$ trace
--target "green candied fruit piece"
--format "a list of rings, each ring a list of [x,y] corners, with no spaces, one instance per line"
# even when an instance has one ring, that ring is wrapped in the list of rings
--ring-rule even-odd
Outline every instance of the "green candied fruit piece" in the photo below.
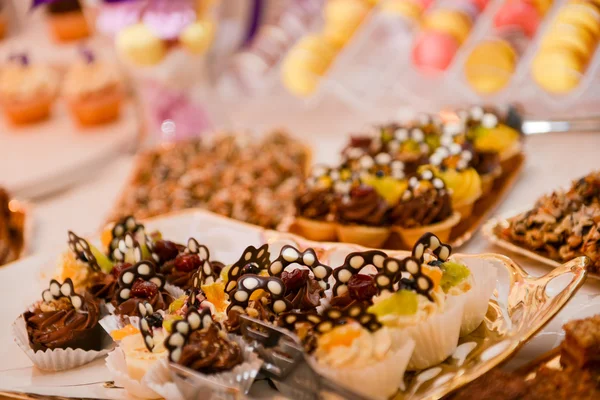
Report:
[[[185,305],[187,298],[187,296],[183,296],[175,300],[170,304],[168,309],[170,313],[174,313],[180,309]]]
[[[91,244],[89,244],[90,249],[100,268],[104,273],[109,274],[112,270],[114,266],[113,262],[102,252],[97,248]]]
[[[221,270],[220,275],[221,280],[226,284],[228,283],[228,272],[231,267],[231,265],[227,265]]]
[[[425,136],[425,142],[428,146],[430,150],[430,151],[439,147],[440,145],[440,137],[437,135],[430,134]]]
[[[489,134],[490,133],[490,129],[488,129],[482,126],[478,126],[472,129],[468,132],[472,135],[469,135],[475,140],[485,136]]]
[[[417,294],[415,292],[407,290],[400,290],[387,298],[378,302],[369,308],[368,311],[374,314],[378,317],[383,317],[387,315],[398,315],[400,316],[417,314],[418,306]]]
[[[172,330],[172,326],[175,321],[179,320],[183,320],[183,317],[178,315],[168,315],[164,317],[162,326],[166,331],[170,333]]]
[[[465,265],[452,261],[447,261],[440,266],[443,272],[442,279],[441,277],[440,285],[444,292],[447,292],[451,288],[461,283],[470,276],[470,271]]]

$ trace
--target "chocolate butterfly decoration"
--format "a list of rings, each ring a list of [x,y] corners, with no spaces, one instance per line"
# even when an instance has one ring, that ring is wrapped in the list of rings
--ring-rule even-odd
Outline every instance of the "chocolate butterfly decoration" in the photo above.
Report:
[[[135,282],[139,279],[154,283],[158,288],[160,290],[164,288],[166,281],[164,276],[156,273],[156,269],[154,263],[147,260],[139,262],[132,266],[122,271],[118,279],[119,288],[117,292],[117,299],[119,303],[123,302],[131,297],[131,290]]]
[[[181,356],[182,350],[189,338],[192,332],[206,328],[214,323],[209,309],[205,309],[200,312],[195,308],[190,308],[187,313],[185,320],[181,320],[173,322],[171,333],[165,340],[165,346],[169,352],[169,360],[173,362],[178,362]]]
[[[101,270],[97,260],[96,259],[91,250],[91,247],[88,242],[84,239],[78,236],[72,231],[68,231],[68,243],[69,247],[73,252],[78,260],[82,261],[88,264],[92,270],[97,272]]]
[[[142,261],[143,255],[142,249],[139,243],[134,237],[132,233],[127,232],[124,236],[118,240],[117,247],[113,250],[111,254],[113,259],[118,262],[131,262],[136,263]]]
[[[133,216],[127,216],[122,219],[116,222],[111,231],[112,236],[111,240],[109,244],[109,256],[114,260],[114,253],[115,249],[119,248],[121,239],[124,239],[127,233],[131,234],[135,239],[140,234],[145,236],[145,229],[144,225],[137,222]]]
[[[193,274],[192,281],[192,287],[188,291],[188,296],[187,301],[188,307],[198,307],[201,303],[200,296],[203,296],[203,292],[201,288],[202,282],[202,272],[200,268]]]
[[[292,304],[283,297],[286,289],[284,284],[279,278],[273,277],[266,277],[255,275],[243,275],[238,281],[237,287],[235,291],[231,293],[230,298],[231,302],[227,308],[227,312],[234,309],[244,313],[252,294],[257,290],[261,289],[270,294],[271,298],[271,308],[274,313],[278,314],[292,310]]]
[[[64,297],[69,299],[75,310],[80,310],[83,306],[84,301],[83,297],[75,293],[74,286],[71,278],[67,278],[61,285],[57,280],[53,279],[50,281],[49,288],[42,292],[42,298],[45,303],[49,303],[54,300],[57,300]]]
[[[148,351],[152,352],[155,346],[154,337],[152,327],[161,327],[163,318],[161,314],[157,312],[155,313],[151,304],[147,302],[143,302],[138,304],[138,308],[140,316],[139,323],[139,329],[144,339],[144,343]]]
[[[279,325],[294,332],[295,324],[301,322],[309,323],[313,325],[313,330],[318,333],[322,334],[331,331],[334,327],[345,324],[348,319],[354,320],[370,331],[377,331],[382,325],[378,321],[376,315],[367,312],[369,305],[364,303],[354,303],[343,309],[337,308],[330,308],[324,311],[323,315],[313,313],[291,312],[281,315],[278,321]]]
[[[422,263],[417,259],[411,256],[401,260],[389,257],[384,260],[384,264],[383,271],[375,276],[375,282],[380,291],[394,291],[394,284],[400,282],[399,289],[409,289],[428,298],[429,300],[433,300],[430,293],[434,286],[433,281],[426,275],[422,271]],[[402,272],[408,273],[410,277],[402,277]]]
[[[215,271],[214,271],[210,262],[210,255],[209,251],[207,247],[198,243],[194,238],[189,238],[186,249],[185,248],[184,253],[189,254],[195,254],[199,256],[202,266],[201,264],[200,272],[201,284],[210,284],[215,282],[218,277]]]
[[[358,252],[354,252],[347,255],[343,265],[333,271],[333,275],[335,279],[335,283],[332,290],[334,296],[339,296],[345,294],[348,290],[347,283],[353,275],[359,274],[362,269],[367,266],[372,265],[379,271],[383,270],[383,265],[384,261],[387,256],[384,252],[377,250],[371,250],[373,251]]]
[[[449,245],[442,242],[435,234],[428,232],[421,236],[417,241],[413,247],[412,256],[416,259],[421,263],[425,262],[424,261],[424,256],[427,249],[429,249],[439,260],[443,262],[447,261],[450,256],[452,252],[452,247]]]
[[[258,248],[258,249],[253,246],[247,246],[239,260],[230,267],[227,273],[228,277],[228,282],[225,288],[225,292],[229,294],[236,288],[238,279],[243,275],[247,273],[258,274],[260,271],[268,268],[270,261],[270,254],[268,250],[268,244],[265,244]],[[244,272],[244,268],[251,265],[250,272]]]
[[[295,263],[308,267],[313,274],[315,279],[324,290],[328,289],[328,279],[332,273],[332,268],[319,262],[315,250],[310,248],[302,252],[290,245],[284,245],[279,256],[268,268],[269,275],[274,276],[279,278],[287,267],[292,264]]]

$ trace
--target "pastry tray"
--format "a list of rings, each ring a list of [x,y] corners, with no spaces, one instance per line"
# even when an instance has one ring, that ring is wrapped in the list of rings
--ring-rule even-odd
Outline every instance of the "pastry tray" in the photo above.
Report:
[[[553,270],[543,277],[532,277],[508,257],[496,254],[464,255],[456,256],[490,262],[499,271],[497,284],[483,324],[471,334],[462,338],[459,349],[443,363],[423,371],[405,375],[405,391],[396,397],[403,400],[439,399],[507,360],[560,311],[585,282],[588,258],[580,257]],[[247,245],[269,244],[272,255],[277,254],[284,245],[291,244],[300,249],[313,247],[322,262],[339,266],[350,252],[367,250],[359,245],[311,242],[293,234],[264,229],[220,216],[203,210],[191,209],[143,221],[149,230],[160,230],[164,236],[181,242],[192,236],[209,247],[216,258],[228,263],[233,262]],[[110,388],[104,384],[109,376],[103,361],[58,374],[55,382],[50,373],[38,378],[39,373],[24,356],[8,332],[0,330],[3,352],[0,365],[3,374],[10,374],[11,379],[0,379],[0,393],[15,391],[45,395],[81,397],[84,391],[96,398],[122,398],[125,394],[122,389]],[[50,275],[52,254],[45,254],[15,262],[0,270],[0,281],[9,287],[25,279],[31,282],[10,305],[0,310],[0,316],[8,320],[14,318],[37,295],[41,286],[40,275]],[[546,291],[546,286],[556,278],[567,274],[569,281],[560,278],[561,290]],[[387,251],[388,255],[395,257],[405,257],[410,254],[405,251]],[[15,365],[13,360],[22,360],[21,364]],[[276,394],[269,390],[270,395]]]
[[[514,161],[510,164],[509,169],[503,171],[502,175],[495,180],[491,192],[481,198],[475,203],[472,215],[466,219],[462,219],[452,230],[450,234],[449,244],[455,249],[467,243],[482,224],[500,204],[503,199],[514,185],[523,168],[525,161],[525,155],[521,153],[514,157]],[[400,238],[396,233],[392,233],[389,238],[384,244],[383,249],[399,250],[409,250],[408,246],[402,242]],[[283,223],[279,226],[279,230],[296,234],[299,234],[299,230],[293,218],[290,218],[287,223]]]

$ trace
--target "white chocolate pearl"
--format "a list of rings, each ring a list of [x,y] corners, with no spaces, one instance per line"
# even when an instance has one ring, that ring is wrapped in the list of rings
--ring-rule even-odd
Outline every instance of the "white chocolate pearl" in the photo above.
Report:
[[[444,246],[440,252],[439,253],[439,258],[445,261],[449,256],[450,255],[450,251],[448,247]]]
[[[182,334],[178,333],[173,333],[169,339],[169,344],[174,347],[180,347],[184,345],[185,340]],[[177,327],[181,326],[185,326],[186,325],[181,324]]]
[[[326,278],[325,277],[327,274],[327,270],[322,266],[318,266],[313,269],[314,276],[320,279]]]
[[[43,292],[42,297],[45,302],[51,302],[54,298],[52,294],[51,294],[49,290]]]
[[[421,277],[418,280],[418,284],[420,288],[420,289],[425,290],[429,288],[429,283],[425,278]]]
[[[263,255],[265,250],[263,249],[261,249],[257,255],[257,258],[261,258]]]
[[[399,265],[397,261],[393,260],[387,263],[387,268],[390,272],[394,273],[398,271],[399,269]]]
[[[205,315],[203,319],[203,326],[206,327],[210,326],[212,324],[212,320],[211,316],[207,315]]]
[[[245,288],[251,290],[258,286],[259,283],[257,279],[250,277],[252,278],[246,278],[243,282],[244,289]]]
[[[250,259],[252,255],[251,252],[246,252],[244,256],[245,260],[249,260]]]
[[[318,316],[314,315],[308,315],[307,318],[310,322],[315,323],[315,324],[320,322],[320,318]]]
[[[418,264],[415,262],[411,260],[409,260],[406,264],[406,268],[408,272],[412,274],[416,274],[418,272],[419,268]]]
[[[347,292],[348,292],[348,288],[347,285],[342,285],[337,288],[337,294],[341,296]]]
[[[279,261],[274,261],[270,268],[272,274],[277,275],[281,272],[283,266],[281,262]]]
[[[289,262],[291,262],[296,261],[298,257],[298,253],[295,249],[291,248],[286,248],[282,253],[283,259]]]
[[[495,115],[490,113],[487,113],[483,116],[482,121],[482,125],[486,128],[494,128],[498,123],[498,119]]]
[[[75,309],[79,309],[81,308],[83,304],[82,299],[80,296],[74,296],[70,298],[72,304]]]
[[[312,266],[313,265],[315,261],[315,257],[313,253],[309,252],[308,252],[304,254],[303,259],[304,264],[308,266]]]
[[[237,276],[239,272],[239,267],[235,267],[231,272],[231,274],[233,277],[237,277]]]
[[[383,275],[380,275],[378,279],[378,284],[382,286],[387,286],[390,282],[389,278]]]
[[[274,281],[269,281],[267,284],[267,289],[268,287],[269,291],[275,295],[278,295],[282,293],[282,288],[280,284],[278,282]]]
[[[235,295],[234,296],[237,301],[241,302],[245,302],[248,298],[248,293],[245,291],[236,291]]]
[[[360,312],[360,308],[358,307],[354,307],[350,309],[348,313],[351,317],[356,317]]]
[[[173,350],[171,354],[171,359],[176,362],[178,361],[181,356],[182,351],[180,348],[176,348],[178,349]]]
[[[130,295],[130,289],[124,288],[120,293],[120,297],[124,299],[128,299]]]
[[[273,304],[273,309],[276,313],[280,313],[286,310],[286,305],[284,301],[282,300],[276,300]]]
[[[149,275],[150,273],[150,266],[147,264],[143,264],[138,267],[138,273],[142,275]]]
[[[338,275],[338,279],[342,282],[348,282],[351,277],[352,277],[352,273],[350,271],[346,270],[341,270]]]
[[[424,245],[421,243],[420,243],[416,246],[415,250],[415,254],[417,258],[418,258],[422,257],[424,250]]]
[[[430,239],[430,248],[433,250],[437,249],[440,245],[440,243],[439,239],[435,236],[431,236]]]
[[[341,317],[341,313],[337,310],[333,310],[329,312],[329,316],[333,319],[336,319]]]
[[[327,321],[320,326],[320,329],[322,332],[326,332],[331,330],[333,326],[331,322]]]
[[[201,321],[199,314],[195,313],[190,313],[192,314],[188,315],[187,320],[190,325],[191,329],[194,330],[198,329],[200,327]]]
[[[154,277],[149,280],[149,281],[153,283],[158,287],[160,288],[161,287],[163,282],[159,279],[161,278]]]
[[[205,262],[203,268],[203,270],[206,275],[210,275],[212,272],[212,270],[209,262]]]
[[[360,256],[355,256],[350,259],[350,266],[355,269],[361,268],[364,264],[364,258]]]
[[[381,165],[385,165],[390,163],[391,161],[391,155],[386,153],[380,153],[376,155],[375,160],[377,164]]]
[[[153,348],[154,346],[154,341],[152,337],[148,336],[146,338],[145,336],[146,345],[147,343],[148,347]]]

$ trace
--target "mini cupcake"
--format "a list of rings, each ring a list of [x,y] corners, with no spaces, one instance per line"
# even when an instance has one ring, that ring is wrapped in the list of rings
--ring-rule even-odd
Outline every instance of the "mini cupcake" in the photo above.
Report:
[[[48,3],[47,7],[47,11],[49,26],[54,38],[58,41],[65,42],[82,39],[90,35],[90,30],[84,15],[80,4],[78,0],[57,0]]]
[[[462,148],[459,144],[454,143],[447,147],[442,146],[436,149],[429,159],[430,164],[436,168],[435,174],[443,180],[447,188],[451,190],[452,203],[454,210],[460,213],[462,220],[471,216],[475,202],[482,196],[482,185],[480,176],[475,169],[468,166],[473,156],[471,152]]]
[[[418,167],[426,162],[429,155],[432,150],[426,139],[426,135],[420,127],[406,127],[396,124],[392,124],[381,127],[381,133],[380,138],[384,151],[390,154],[394,160],[402,161],[404,165],[404,171],[408,176],[416,172]]]
[[[55,280],[51,281],[48,289],[42,293],[42,301],[36,303],[18,319],[14,326],[14,331],[17,342],[36,366],[42,369],[55,371],[69,369],[85,364],[107,353],[103,350],[107,348],[111,341],[99,324],[100,311],[98,303],[88,294],[80,295],[76,294],[72,281],[68,279],[62,284]]]
[[[178,321],[173,324],[171,334],[165,339],[165,345],[169,352],[169,361],[185,367],[206,380],[228,387],[235,388],[246,394],[249,390],[263,362],[242,339],[226,333],[212,319],[209,312],[205,311],[200,313],[193,309],[190,309],[184,320]],[[199,398],[197,394],[182,392],[183,398]]]
[[[469,112],[466,121],[465,121],[469,131],[469,135],[472,139],[475,147],[477,151],[490,152],[497,152],[499,155],[503,170],[509,170],[511,165],[512,158],[520,153],[522,148],[521,134],[516,130],[502,122],[498,114],[490,111],[486,111],[480,107],[473,107]]]
[[[418,175],[410,179],[407,187],[400,200],[391,210],[392,229],[399,234],[406,245],[410,247],[426,232],[433,232],[444,240],[448,241],[452,229],[460,220],[460,215],[454,211],[450,194],[442,179],[435,177],[432,169],[421,169]]]
[[[197,271],[201,272],[200,278],[203,284],[209,284],[215,282],[218,277],[218,272],[213,267],[213,262],[210,261],[210,254],[207,247],[198,243],[195,239],[189,238],[187,246],[177,245],[171,242],[160,240],[155,242],[152,246],[152,250],[160,255],[160,262],[163,262],[159,269],[160,273],[166,277],[168,283],[184,290],[188,290],[192,288],[194,284],[194,276]]]
[[[389,207],[385,200],[381,197],[373,187],[362,184],[360,186],[350,189],[348,193],[339,197],[337,204],[337,216],[339,223],[337,230],[337,234],[340,241],[350,243],[354,243],[369,247],[373,247],[377,248],[383,245],[389,236],[390,232],[388,216],[388,211]]]
[[[23,55],[12,58],[11,62],[3,68],[0,74],[0,102],[3,106],[4,112],[8,120],[17,125],[22,125],[41,121],[50,117],[52,105],[55,99],[59,80],[58,74],[51,68],[47,66],[30,64],[27,56]]]
[[[91,52],[85,50],[84,54],[85,60],[77,62],[67,71],[63,85],[63,93],[75,120],[82,126],[92,126],[111,122],[118,119],[123,98],[123,87],[120,76],[116,67],[96,60]]]
[[[322,241],[336,241],[335,204],[334,182],[331,175],[334,171],[328,167],[320,166],[315,166],[303,192],[297,196],[295,200],[296,214],[295,222],[303,236],[311,240]]]
[[[464,309],[460,332],[460,336],[465,336],[472,332],[481,324],[488,309],[489,300],[496,285],[497,270],[489,261],[479,258],[451,256],[451,246],[445,244],[435,235],[431,233],[426,233],[416,242],[412,253],[413,257],[421,261],[423,272],[429,276],[434,283],[434,291],[443,291],[447,302],[458,300],[464,301]]]

